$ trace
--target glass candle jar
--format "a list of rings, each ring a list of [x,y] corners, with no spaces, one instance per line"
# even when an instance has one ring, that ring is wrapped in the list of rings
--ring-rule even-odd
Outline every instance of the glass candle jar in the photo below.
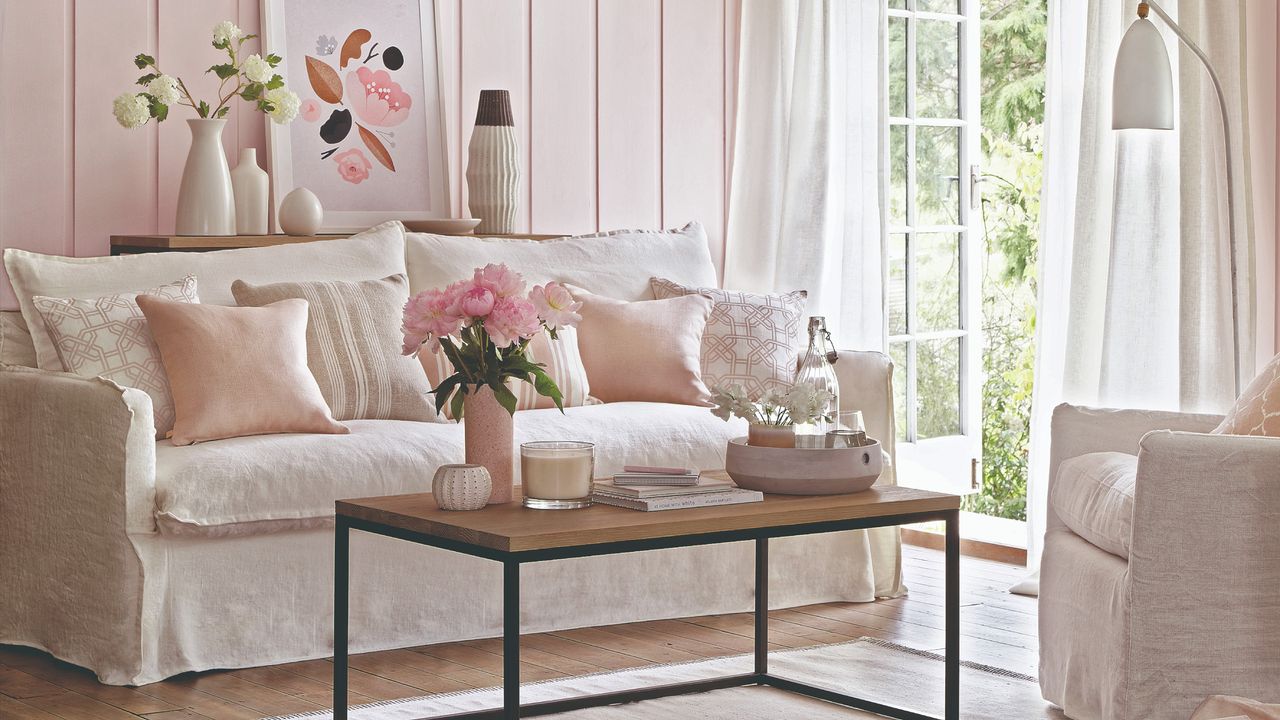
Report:
[[[537,441],[521,444],[521,473],[525,507],[539,509],[574,509],[590,506],[594,468],[594,445],[588,442],[568,441]]]

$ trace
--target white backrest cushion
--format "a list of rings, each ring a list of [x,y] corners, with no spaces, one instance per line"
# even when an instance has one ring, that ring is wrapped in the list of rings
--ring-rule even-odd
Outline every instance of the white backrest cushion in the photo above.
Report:
[[[2,311],[0,315],[0,364],[37,367],[35,352],[30,334],[20,313],[16,311]]]
[[[455,281],[470,277],[474,269],[489,263],[504,263],[521,274],[530,285],[559,281],[577,285],[597,294],[629,301],[653,299],[648,277],[660,276],[691,286],[718,287],[717,276],[710,254],[704,229],[696,222],[679,229],[658,231],[624,230],[546,240],[529,240],[408,233],[406,237],[406,261],[411,293],[445,286]]]
[[[235,306],[231,285],[237,278],[253,284],[314,280],[362,280],[377,279],[405,272],[404,226],[394,221],[378,225],[351,238],[209,252],[173,252],[79,258],[44,255],[10,248],[5,250],[4,262],[34,345],[39,368],[61,370],[53,344],[30,298],[37,295],[64,298],[93,298],[154,287],[193,273],[197,277],[202,303]]]

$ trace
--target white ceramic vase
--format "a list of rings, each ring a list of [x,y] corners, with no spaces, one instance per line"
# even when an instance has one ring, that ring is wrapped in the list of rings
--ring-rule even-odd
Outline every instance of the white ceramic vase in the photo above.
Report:
[[[226,123],[225,119],[187,119],[192,139],[179,190],[175,223],[176,233],[180,235],[209,236],[230,236],[236,234],[236,216],[232,183],[221,136]]]
[[[489,502],[491,490],[491,477],[484,466],[473,464],[451,464],[439,466],[433,478],[432,493],[438,506],[445,510],[477,510],[486,506]]]
[[[265,235],[268,231],[268,204],[269,182],[268,174],[258,166],[255,148],[246,148],[241,150],[239,162],[231,172],[236,222],[236,233],[240,235]]]
[[[286,195],[279,207],[277,216],[280,226],[284,233],[293,236],[304,236],[315,235],[319,230],[323,221],[323,209],[317,195],[303,187],[298,187]]]
[[[481,90],[475,125],[470,139],[467,171],[468,203],[472,217],[481,219],[475,231],[478,234],[507,234],[515,231],[515,218],[518,207],[521,175],[519,163],[519,149],[516,139],[508,90]]]

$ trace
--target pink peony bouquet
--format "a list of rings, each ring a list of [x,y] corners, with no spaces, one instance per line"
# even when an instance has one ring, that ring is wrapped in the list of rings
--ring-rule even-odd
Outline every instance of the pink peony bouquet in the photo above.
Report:
[[[538,393],[551,399],[563,410],[562,394],[541,363],[532,362],[526,353],[531,339],[544,330],[555,340],[559,328],[575,326],[582,318],[577,312],[581,306],[561,283],[551,282],[528,290],[522,276],[501,263],[475,269],[473,278],[458,281],[444,288],[422,291],[408,300],[403,312],[404,355],[416,355],[424,345],[433,353],[444,352],[455,372],[433,390],[438,411],[448,402],[454,418],[461,419],[464,396],[478,386],[489,385],[498,401],[514,415],[517,399],[505,383],[512,378],[532,383]]]

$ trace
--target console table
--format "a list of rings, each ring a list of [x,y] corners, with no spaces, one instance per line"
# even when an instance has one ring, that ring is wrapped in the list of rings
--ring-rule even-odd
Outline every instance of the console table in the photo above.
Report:
[[[893,486],[836,496],[766,496],[764,502],[657,512],[643,512],[602,505],[571,511],[531,510],[516,501],[469,512],[439,510],[430,494],[412,494],[336,502],[334,630],[334,720],[347,720],[348,614],[350,532],[355,529],[501,562],[503,566],[503,708],[448,715],[449,720],[500,718],[506,720],[571,711],[583,708],[749,685],[764,685],[903,720],[935,720],[926,715],[774,675],[768,672],[768,539],[941,520],[945,522],[945,659],[944,720],[959,719],[959,496]],[[519,661],[520,647],[520,566],[524,563],[750,540],[756,543],[754,673],[520,705]]]
[[[346,238],[351,234],[329,234],[305,236],[293,236],[282,234],[262,235],[208,236],[156,235],[110,235],[110,255],[117,255],[153,252],[196,252],[269,246]],[[543,240],[564,237],[556,234],[510,234],[475,236],[517,239]]]

